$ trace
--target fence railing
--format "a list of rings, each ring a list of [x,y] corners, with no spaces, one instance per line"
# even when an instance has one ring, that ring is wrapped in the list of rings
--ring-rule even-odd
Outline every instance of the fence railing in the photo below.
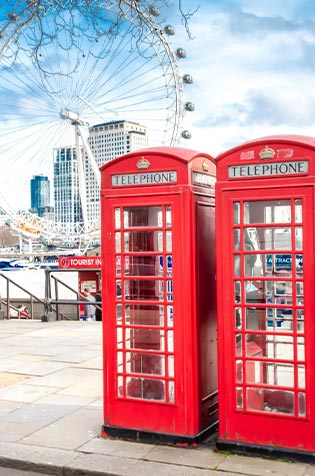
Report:
[[[0,277],[6,281],[6,296],[0,297],[0,319],[7,318],[27,318],[31,319],[38,318],[45,322],[59,320],[80,320],[80,306],[91,302],[87,300],[83,294],[52,274],[57,271],[48,267],[45,270],[45,294],[44,299],[40,298],[12,279],[5,273],[0,273]],[[16,287],[28,296],[24,299],[12,298],[11,290],[14,285]],[[61,286],[74,294],[74,299],[64,299],[60,298],[60,290]],[[30,308],[23,316],[23,312],[16,304],[20,302],[27,303]],[[96,308],[101,310],[101,302],[92,303]],[[38,308],[39,304],[42,309],[37,309],[36,313],[34,312],[35,304]],[[66,313],[65,309],[71,306],[71,311]],[[52,293],[52,282],[53,284],[54,293]],[[65,272],[71,270],[62,270]]]

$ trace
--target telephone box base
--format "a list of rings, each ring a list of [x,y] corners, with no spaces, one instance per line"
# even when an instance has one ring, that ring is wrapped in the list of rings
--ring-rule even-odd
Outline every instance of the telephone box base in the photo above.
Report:
[[[177,435],[153,432],[139,430],[105,425],[102,426],[102,432],[101,436],[105,438],[114,438],[145,443],[165,444],[175,446],[196,446],[207,438],[212,434],[217,431],[218,423],[215,422],[194,436],[189,436]]]
[[[264,457],[272,459],[278,459],[280,458],[292,461],[308,463],[315,463],[315,452],[304,451],[288,448],[268,446],[266,445],[258,445],[247,443],[241,443],[232,441],[217,439],[216,442],[216,446],[219,451],[229,451],[235,454],[257,457]]]

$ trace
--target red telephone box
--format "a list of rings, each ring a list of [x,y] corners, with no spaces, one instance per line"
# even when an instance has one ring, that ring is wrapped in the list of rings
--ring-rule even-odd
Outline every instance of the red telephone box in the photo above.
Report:
[[[240,452],[255,451],[309,453],[315,452],[315,376],[314,227],[315,139],[301,136],[275,136],[252,141],[221,154],[217,159],[216,221],[217,257],[219,392],[220,398],[218,447]]]
[[[102,247],[103,251],[102,292],[107,296],[103,318],[104,352],[104,417],[103,436],[114,436],[179,444],[192,444],[206,435],[217,423],[216,308],[215,278],[214,203],[215,163],[209,155],[186,149],[162,147],[134,152],[118,158],[104,165],[101,170]]]

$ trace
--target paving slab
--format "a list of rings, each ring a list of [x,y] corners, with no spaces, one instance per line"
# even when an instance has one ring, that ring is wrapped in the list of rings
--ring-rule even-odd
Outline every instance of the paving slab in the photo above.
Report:
[[[34,432],[21,440],[25,444],[38,445],[63,449],[74,450],[82,445],[96,436],[100,435],[102,418],[102,413],[99,409],[83,408],[61,419]]]
[[[315,476],[315,457],[314,465],[273,460],[220,453],[215,451],[215,436],[196,448],[180,448],[110,439],[100,437],[103,420],[103,400],[102,341],[101,323],[57,322],[46,323],[25,321],[21,322],[0,321],[0,476],[1,465],[19,468],[25,471],[34,470],[58,476],[265,476]]]
[[[307,467],[307,464],[284,462],[273,460],[269,460],[262,458],[251,457],[235,455],[228,455],[218,467],[222,471],[232,471],[247,475],[260,476],[282,476],[303,476]]]
[[[28,380],[24,380],[22,384],[16,385],[11,386],[0,389],[0,400],[8,400],[22,402],[32,402],[37,400],[51,393],[56,392],[56,388],[52,387],[27,384]]]
[[[148,456],[155,447],[155,445],[140,443],[125,441],[106,439],[107,438],[98,437],[94,438],[87,443],[78,448],[80,452],[86,453],[90,453],[108,455],[119,456],[128,458],[139,459],[148,459]]]
[[[148,461],[155,461],[179,465],[189,466],[198,468],[209,469],[217,469],[227,456],[208,450],[210,449],[204,447],[192,448],[179,448],[164,446],[159,446],[154,448],[144,457]]]
[[[65,469],[65,476],[75,476],[89,474],[89,476],[148,476],[152,475],[157,476],[223,476],[222,472],[205,470],[197,468],[173,465],[161,463],[141,461],[128,458],[123,458],[112,456],[99,455],[96,459],[94,455],[84,455],[71,462]],[[224,476],[231,476],[233,473],[224,473]]]
[[[45,448],[38,446],[26,446],[21,444],[1,443],[0,446],[0,466],[7,466],[19,469],[48,472],[46,473],[63,476],[63,468],[78,457],[78,453],[71,451],[49,448]]]
[[[97,371],[93,369],[86,369],[78,368],[68,367],[55,372],[45,376],[39,377],[35,377],[29,380],[27,384],[35,386],[37,385],[42,387],[43,386],[51,387],[62,388],[68,387],[86,380],[87,379],[95,377]]]

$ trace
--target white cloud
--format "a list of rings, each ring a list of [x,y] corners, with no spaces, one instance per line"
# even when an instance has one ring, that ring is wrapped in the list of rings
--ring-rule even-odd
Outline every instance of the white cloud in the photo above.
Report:
[[[184,42],[189,57],[180,64],[183,71],[192,74],[195,83],[190,87],[185,88],[185,97],[195,103],[196,111],[190,115],[186,114],[186,128],[192,131],[192,141],[186,141],[183,145],[196,149],[202,149],[212,154],[253,138],[277,134],[298,134],[307,135],[314,134],[315,127],[315,96],[313,89],[315,66],[315,4],[303,0],[273,1],[268,2],[239,0],[229,0],[218,2],[203,2],[198,13],[191,21],[191,29],[195,36],[195,41],[185,41],[184,36],[180,36],[180,40]]]

